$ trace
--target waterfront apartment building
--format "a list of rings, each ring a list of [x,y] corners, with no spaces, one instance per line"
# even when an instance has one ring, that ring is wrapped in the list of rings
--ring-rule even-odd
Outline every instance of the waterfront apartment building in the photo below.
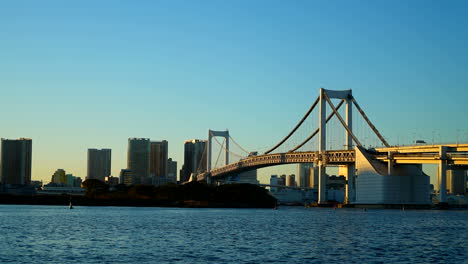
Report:
[[[150,146],[150,174],[154,185],[160,185],[165,184],[167,180],[168,168],[167,164],[168,160],[168,142],[165,140],[161,141],[151,141]]]
[[[87,179],[97,179],[105,182],[105,177],[110,176],[111,172],[111,149],[88,149],[87,168]]]
[[[27,138],[21,138],[16,140],[5,139],[1,139],[1,148],[0,171],[0,180],[2,184],[16,184],[27,185],[31,183],[32,152],[32,140]]]
[[[129,138],[128,141],[127,164],[127,169],[131,170],[132,184],[151,184],[152,180],[150,176],[150,156],[151,146],[150,139],[146,138]]]
[[[180,176],[180,181],[185,182],[189,180],[192,173],[196,174],[207,170],[207,149],[206,151],[207,144],[207,140],[192,139],[194,140],[186,140],[184,143],[184,164],[181,171]]]

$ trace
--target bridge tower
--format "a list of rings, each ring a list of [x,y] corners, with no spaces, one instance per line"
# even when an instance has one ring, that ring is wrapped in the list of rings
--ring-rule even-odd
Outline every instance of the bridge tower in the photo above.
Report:
[[[319,98],[319,140],[318,138],[319,146],[320,158],[318,161],[318,203],[327,203],[327,192],[326,187],[327,177],[325,173],[326,161],[325,155],[326,149],[326,127],[327,117],[326,110],[327,100],[332,99],[343,99],[346,103],[346,112],[345,121],[347,127],[345,141],[346,149],[350,150],[353,149],[352,126],[352,90],[328,90],[321,88]],[[345,175],[348,181],[346,192],[346,199],[347,203],[353,202],[355,198],[354,183],[354,165],[345,165]],[[336,109],[331,109],[335,112],[336,112]]]
[[[215,137],[221,137],[225,138],[226,145],[225,150],[225,165],[229,165],[229,138],[230,138],[228,130],[224,131],[219,131],[209,130],[208,137],[208,143],[207,150],[208,148],[207,159],[207,171],[210,172],[211,170],[212,150],[212,138]]]

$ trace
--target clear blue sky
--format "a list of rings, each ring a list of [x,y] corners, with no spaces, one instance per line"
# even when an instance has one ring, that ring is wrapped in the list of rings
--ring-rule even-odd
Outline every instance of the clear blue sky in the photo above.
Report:
[[[208,129],[229,129],[233,137],[247,149],[264,150],[281,139],[295,124],[318,94],[318,87],[333,89],[353,89],[353,93],[375,124],[391,143],[409,143],[415,137],[429,139],[435,134],[442,141],[468,140],[467,104],[468,100],[468,1],[171,1],[19,1],[3,1],[0,5],[0,138],[29,137],[33,139],[33,178],[48,181],[57,167],[81,177],[86,176],[86,154],[88,148],[111,148],[113,157],[112,171],[115,176],[126,164],[127,138],[132,137],[148,137],[154,140],[169,140],[169,155],[183,165],[183,140],[195,138],[206,138]]]

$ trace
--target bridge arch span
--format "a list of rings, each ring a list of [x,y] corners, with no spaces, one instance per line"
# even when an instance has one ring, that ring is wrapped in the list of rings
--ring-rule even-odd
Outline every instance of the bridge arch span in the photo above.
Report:
[[[197,180],[204,180],[209,177],[214,180],[222,179],[229,176],[229,175],[236,174],[251,170],[268,167],[287,164],[308,163],[318,163],[319,159],[323,164],[342,165],[351,164],[355,162],[355,150],[343,150],[341,151],[328,151],[321,153],[317,151],[281,153],[260,155],[247,158],[239,161],[210,171],[197,176]]]

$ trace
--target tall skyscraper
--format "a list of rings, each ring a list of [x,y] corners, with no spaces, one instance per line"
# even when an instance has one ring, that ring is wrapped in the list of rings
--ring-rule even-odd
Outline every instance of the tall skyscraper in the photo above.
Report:
[[[198,173],[203,172],[207,170],[207,155],[206,146],[207,140],[201,140],[195,139],[193,140],[189,140],[185,141],[184,146],[184,164],[180,176],[180,181],[185,182],[189,180],[192,173]]]
[[[150,176],[150,150],[151,148],[150,143],[150,139],[144,138],[129,138],[128,141],[127,166],[127,169],[131,170],[132,180],[132,184],[151,184],[152,180]]]
[[[167,166],[168,154],[168,142],[165,140],[161,141],[151,141],[150,170],[150,174],[153,180],[153,185],[161,185],[166,183],[168,170]]]
[[[311,187],[310,184],[310,179],[311,169],[313,168],[314,164],[312,163],[299,163],[298,166],[298,171],[297,185],[301,187]]]
[[[32,151],[32,140],[25,138],[21,138],[17,140],[1,139],[1,147],[0,172],[1,176],[0,178],[2,184],[30,184],[31,182]]]
[[[110,176],[111,172],[111,149],[88,149],[87,170],[87,179],[96,179],[104,181],[106,177]]]
[[[173,161],[172,158],[169,158],[167,162],[168,170],[168,175],[167,173],[168,181],[169,182],[176,183],[177,181],[177,161]]]

